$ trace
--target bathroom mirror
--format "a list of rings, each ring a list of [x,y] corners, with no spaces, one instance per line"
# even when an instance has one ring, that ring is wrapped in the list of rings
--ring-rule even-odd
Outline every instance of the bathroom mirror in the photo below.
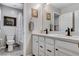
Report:
[[[54,31],[59,31],[59,17],[60,15],[56,13],[54,13]]]
[[[67,28],[68,26],[71,30],[72,28],[72,31],[75,31],[75,25],[76,27],[75,22],[75,16],[74,9],[73,8],[75,7],[70,7],[75,5],[76,4],[68,3],[52,3],[48,4],[44,4],[42,11],[43,9],[43,27],[42,25],[43,29],[48,28],[49,31],[51,27],[52,29],[52,31],[61,31],[65,32],[65,31]],[[45,17],[46,12],[51,13],[51,20],[50,21],[46,20],[46,15]],[[72,9],[72,10],[71,11],[71,9]]]

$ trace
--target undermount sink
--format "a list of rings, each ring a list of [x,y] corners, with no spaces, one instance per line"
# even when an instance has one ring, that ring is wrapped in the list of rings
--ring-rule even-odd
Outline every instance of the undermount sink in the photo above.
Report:
[[[66,36],[66,34],[59,32],[51,32],[47,33],[50,34],[53,35],[51,34],[58,36]]]

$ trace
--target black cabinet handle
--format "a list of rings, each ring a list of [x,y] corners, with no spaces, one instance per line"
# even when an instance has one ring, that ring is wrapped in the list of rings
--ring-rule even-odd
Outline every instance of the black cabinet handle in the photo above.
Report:
[[[55,50],[58,51],[58,49]]]
[[[39,46],[42,48],[43,48],[43,46]]]
[[[53,52],[51,50],[47,49],[48,52]]]

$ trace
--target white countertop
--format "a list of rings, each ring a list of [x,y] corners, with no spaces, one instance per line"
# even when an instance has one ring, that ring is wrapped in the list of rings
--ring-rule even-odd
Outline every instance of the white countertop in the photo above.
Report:
[[[63,34],[50,34],[38,33],[33,32],[32,35],[36,35],[46,37],[54,38],[56,40],[61,40],[73,43],[79,43],[79,36],[67,36]]]

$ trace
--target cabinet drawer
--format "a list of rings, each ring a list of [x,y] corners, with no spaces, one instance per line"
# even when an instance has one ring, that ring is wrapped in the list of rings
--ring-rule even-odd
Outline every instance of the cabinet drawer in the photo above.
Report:
[[[44,42],[44,37],[39,36],[39,41],[40,41]]]
[[[45,38],[46,43],[50,44],[54,44],[54,40],[50,38]]]
[[[46,44],[46,55],[49,56],[54,56],[54,46]]]
[[[39,50],[44,51],[45,51],[45,49],[44,42],[39,42]]]
[[[78,44],[74,44],[74,43],[67,42],[56,40],[55,44],[56,42],[56,47],[62,48],[67,50],[67,51],[71,52],[75,54],[79,54],[79,49]]]

